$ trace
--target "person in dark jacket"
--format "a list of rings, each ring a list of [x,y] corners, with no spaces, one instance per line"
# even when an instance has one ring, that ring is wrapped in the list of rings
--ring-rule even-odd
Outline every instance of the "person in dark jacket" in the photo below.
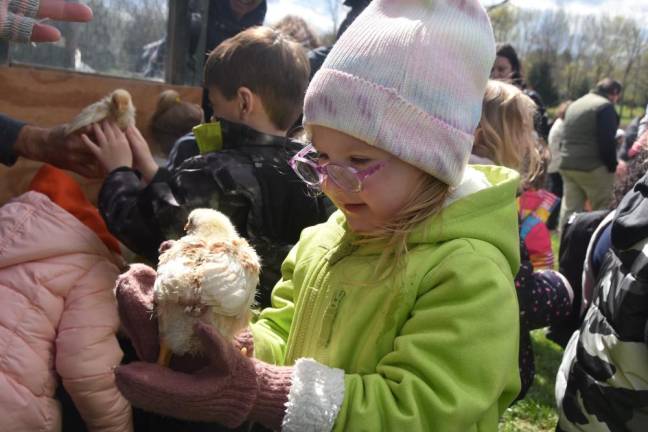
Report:
[[[556,381],[556,396],[559,413],[558,431],[644,431],[648,429],[648,298],[648,200],[648,175],[644,175],[624,197],[616,210],[609,231],[611,247],[605,255],[594,288],[592,299],[579,330],[574,333],[566,348]]]
[[[205,68],[205,80],[221,126],[222,149],[188,159],[171,170],[158,167],[153,160],[147,145],[135,128],[127,130],[126,137],[110,125],[95,127],[99,145],[88,142],[110,173],[104,183],[99,196],[99,208],[110,230],[128,247],[155,263],[158,257],[158,248],[163,241],[180,237],[189,212],[194,208],[205,207],[215,208],[229,216],[240,234],[248,239],[260,255],[263,263],[259,304],[269,306],[271,289],[279,279],[279,267],[288,251],[297,240],[302,229],[323,221],[327,215],[321,199],[312,196],[288,166],[289,156],[300,148],[285,137],[287,130],[299,115],[308,78],[308,65],[303,50],[299,44],[266,27],[256,27],[240,33],[217,47],[210,55]],[[253,59],[265,65],[264,69],[248,67]],[[195,146],[201,146],[200,137],[191,135]],[[129,142],[133,152],[134,164],[130,160]]]
[[[188,6],[189,12],[187,16],[189,32],[189,45],[187,49],[190,54],[188,68],[194,71],[193,56],[198,46],[198,41],[200,37],[201,27],[200,22],[207,18],[205,48],[208,53],[225,40],[248,28],[263,25],[267,9],[266,0],[209,0],[205,19],[196,1],[190,1]],[[166,53],[167,41],[165,37],[145,45],[137,68],[144,76],[160,78],[164,77],[164,65]],[[202,108],[205,115],[204,120],[209,122],[214,111],[210,104],[208,88],[203,88]]]
[[[499,43],[496,48],[496,59],[491,72],[491,79],[507,82],[514,85],[522,90],[526,95],[532,99],[536,106],[536,111],[534,117],[534,126],[538,136],[547,141],[550,129],[545,107],[541,97],[537,92],[529,88],[523,76],[521,63],[515,50],[512,45],[505,43]]]
[[[564,184],[563,201],[560,216],[560,226],[562,227],[572,213],[584,211],[585,200],[589,200],[592,210],[607,208],[611,199],[617,162],[617,147],[615,137],[619,121],[614,105],[620,99],[622,87],[618,81],[607,78],[600,81],[594,90],[572,103],[565,114],[563,138],[560,147],[561,160],[559,168]]]
[[[336,40],[340,38],[340,37],[349,26],[356,18],[369,4],[372,0],[345,0],[343,4],[350,8],[345,18],[339,26],[336,36]],[[311,80],[314,75],[321,67],[332,48],[332,44],[327,46],[323,46],[313,49],[308,52],[308,56],[311,70],[310,76]]]
[[[635,116],[631,121],[625,129],[625,136],[623,144],[618,152],[618,159],[620,164],[622,162],[620,161],[627,162],[631,157],[627,154],[638,137],[639,125],[642,116]]]

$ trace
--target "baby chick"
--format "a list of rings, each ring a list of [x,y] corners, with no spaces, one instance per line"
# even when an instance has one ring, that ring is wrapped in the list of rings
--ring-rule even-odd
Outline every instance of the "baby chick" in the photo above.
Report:
[[[133,105],[131,96],[129,92],[123,89],[116,89],[109,95],[83,109],[66,127],[65,134],[68,135],[91,124],[107,119],[114,121],[122,130],[135,123],[135,108]]]
[[[215,327],[227,339],[231,339],[249,323],[250,307],[253,302],[259,280],[260,260],[253,248],[239,236],[231,222],[224,214],[212,209],[196,209],[191,212],[185,227],[186,235],[173,243],[160,256],[154,288],[154,296],[160,336],[160,356],[157,363],[168,365],[172,353],[179,355],[188,354],[196,355],[202,351],[201,341],[193,334],[194,323],[201,321]]]

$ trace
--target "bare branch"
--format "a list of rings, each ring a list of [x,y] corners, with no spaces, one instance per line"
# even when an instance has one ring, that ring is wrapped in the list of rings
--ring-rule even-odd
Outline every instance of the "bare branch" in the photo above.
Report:
[[[491,5],[486,8],[487,11],[490,12],[498,8],[499,7],[503,6],[509,2],[509,0],[504,0],[499,3]]]

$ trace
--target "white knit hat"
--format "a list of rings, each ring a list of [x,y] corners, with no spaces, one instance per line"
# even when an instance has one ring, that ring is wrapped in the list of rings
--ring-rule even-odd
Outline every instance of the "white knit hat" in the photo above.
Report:
[[[304,126],[320,125],[341,131],[387,151],[454,187],[460,182],[472,148],[474,130],[479,121],[484,91],[495,56],[495,43],[489,18],[478,0],[374,0],[357,18],[335,44],[320,70],[316,73],[307,90],[304,105]]]

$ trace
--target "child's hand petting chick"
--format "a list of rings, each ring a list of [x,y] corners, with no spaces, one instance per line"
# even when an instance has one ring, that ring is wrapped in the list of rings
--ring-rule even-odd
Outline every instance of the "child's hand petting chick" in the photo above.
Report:
[[[83,141],[89,149],[95,156],[107,174],[118,168],[123,167],[132,167],[133,161],[133,157],[127,137],[119,128],[116,124],[106,121],[99,122],[92,125],[95,141],[92,141],[85,132],[81,137]]]
[[[154,159],[148,144],[138,129],[134,126],[129,126],[126,130],[126,134],[133,157],[133,168],[139,171],[142,175],[142,180],[148,184],[156,174],[159,167]]]

